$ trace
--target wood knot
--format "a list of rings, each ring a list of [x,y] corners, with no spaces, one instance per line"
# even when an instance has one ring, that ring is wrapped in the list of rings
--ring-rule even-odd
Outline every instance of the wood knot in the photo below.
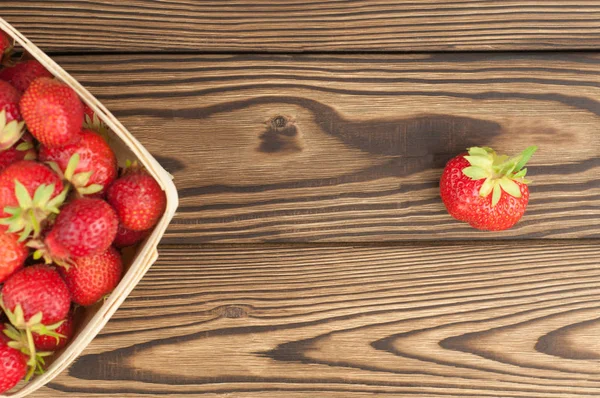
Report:
[[[269,119],[265,122],[266,126],[266,130],[259,137],[261,141],[258,151],[268,153],[296,152],[302,150],[302,146],[299,140],[299,130],[293,118],[281,115],[277,115]]]
[[[277,116],[273,118],[272,117],[271,122],[272,126],[276,129],[280,129],[284,128],[287,124],[288,122],[287,118],[283,116]]]

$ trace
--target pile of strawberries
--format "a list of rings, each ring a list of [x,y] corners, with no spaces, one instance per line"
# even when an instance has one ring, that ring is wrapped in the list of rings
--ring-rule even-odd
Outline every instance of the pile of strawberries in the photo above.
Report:
[[[158,183],[143,169],[134,163],[120,170],[115,155],[108,143],[108,129],[69,86],[54,78],[38,61],[24,57],[17,64],[8,53],[12,43],[6,36],[0,31],[0,60],[5,66],[0,69],[0,393],[10,390],[21,380],[44,370],[45,359],[68,342],[73,332],[73,313],[81,306],[93,305],[108,295],[120,281],[123,267],[120,249],[137,243],[146,237],[165,211],[166,197]]]

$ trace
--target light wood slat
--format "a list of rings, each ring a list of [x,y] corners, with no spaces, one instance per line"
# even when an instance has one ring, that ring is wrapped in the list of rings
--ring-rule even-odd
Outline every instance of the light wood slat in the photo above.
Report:
[[[600,346],[598,342],[600,297],[599,247],[594,244],[493,244],[478,247],[458,245],[442,246],[281,246],[161,247],[161,258],[76,364],[33,397],[137,396],[306,397],[426,396],[431,397],[591,397],[600,396]]]
[[[600,102],[600,56],[589,53],[545,54],[536,55],[506,53],[449,55],[239,56],[154,55],[63,57],[57,59],[107,105],[175,177],[182,205],[166,237],[166,243],[297,241],[374,241],[521,238],[596,238],[600,236]],[[472,145],[491,145],[501,152],[516,152],[534,143],[540,146],[528,169],[533,182],[530,206],[520,225],[502,233],[482,233],[449,218],[438,196],[438,181],[444,161]]]
[[[391,0],[332,1],[328,0],[300,1],[296,0],[224,1],[157,0],[24,1],[2,1],[0,15],[15,25],[46,50],[83,52],[96,51],[138,52],[142,51],[285,52],[310,51],[411,51],[583,49],[598,49],[600,45],[600,1],[549,1],[519,0],[515,1]]]

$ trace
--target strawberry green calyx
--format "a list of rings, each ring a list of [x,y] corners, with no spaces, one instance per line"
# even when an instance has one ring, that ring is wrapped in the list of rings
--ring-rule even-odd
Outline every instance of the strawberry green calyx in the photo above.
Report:
[[[0,113],[0,151],[6,150],[12,147],[15,143],[19,141],[23,135],[25,131],[24,127],[25,125],[24,121],[20,121],[14,120],[7,122],[6,110],[2,110]]]
[[[521,198],[521,191],[516,181],[523,184],[527,184],[531,181],[524,179],[528,170],[524,167],[537,149],[537,146],[530,146],[520,154],[510,158],[504,155],[500,156],[492,149],[488,147],[472,147],[468,149],[468,155],[463,157],[469,162],[470,166],[463,169],[463,174],[474,180],[478,180],[485,179],[480,189],[479,193],[481,197],[486,197],[492,193],[492,207],[498,203],[501,197],[503,191],[516,198]]]
[[[25,141],[16,146],[17,151],[26,152],[27,152],[24,157],[24,160],[33,160],[37,159],[37,156],[34,145],[32,142]]]
[[[96,132],[102,136],[108,143],[110,139],[109,131],[110,131],[107,125],[100,119],[95,112],[91,118],[87,113],[84,118],[83,128],[87,130],[91,130]]]
[[[20,351],[29,357],[27,364],[29,368],[26,378],[28,381],[34,373],[40,374],[44,372],[45,361],[44,358],[53,354],[52,352],[37,352],[33,338],[33,333],[54,337],[58,341],[65,336],[55,331],[65,322],[61,321],[47,326],[41,323],[43,316],[41,312],[35,315],[26,322],[22,308],[19,304],[13,311],[8,310],[3,303],[2,297],[0,294],[0,306],[8,317],[10,324],[5,324],[5,328],[2,332],[11,340],[7,343],[10,347]]]
[[[55,162],[46,162],[57,174],[70,183],[80,196],[88,195],[92,195],[102,191],[104,187],[99,184],[94,184],[88,185],[93,174],[93,171],[90,171],[78,173],[75,172],[80,162],[80,155],[76,152],[70,158],[64,173]]]
[[[60,194],[53,198],[52,197],[55,188],[54,184],[47,185],[43,184],[38,187],[35,192],[33,198],[29,194],[25,186],[15,179],[15,195],[19,205],[15,207],[7,207],[3,210],[11,216],[0,219],[0,225],[4,225],[8,226],[8,231],[12,233],[19,233],[19,240],[23,241],[33,234],[34,238],[39,236],[42,231],[45,222],[49,219],[51,215],[60,213],[59,208],[67,198],[68,188],[67,186]]]
[[[27,242],[26,246],[34,250],[33,254],[32,256],[34,260],[38,260],[42,259],[44,263],[49,265],[52,264],[65,268],[67,270],[72,266],[76,265],[73,259],[68,256],[60,257],[53,253],[45,242],[39,239],[34,239]],[[62,251],[55,248],[55,251],[61,252]]]

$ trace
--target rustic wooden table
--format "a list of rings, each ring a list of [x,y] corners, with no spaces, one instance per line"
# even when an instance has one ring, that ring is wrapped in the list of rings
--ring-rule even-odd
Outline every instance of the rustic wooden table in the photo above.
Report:
[[[346,1],[326,0],[196,1],[185,0],[2,1],[0,13],[88,87],[175,176],[182,205],[163,242],[160,259],[100,335],[71,367],[34,397],[214,396],[269,398],[395,396],[454,397],[600,397],[600,59],[600,1]],[[541,147],[530,164],[532,199],[524,220],[506,233],[480,233],[449,218],[438,197],[437,182],[443,162],[469,145],[481,144],[512,152],[534,143]]]

